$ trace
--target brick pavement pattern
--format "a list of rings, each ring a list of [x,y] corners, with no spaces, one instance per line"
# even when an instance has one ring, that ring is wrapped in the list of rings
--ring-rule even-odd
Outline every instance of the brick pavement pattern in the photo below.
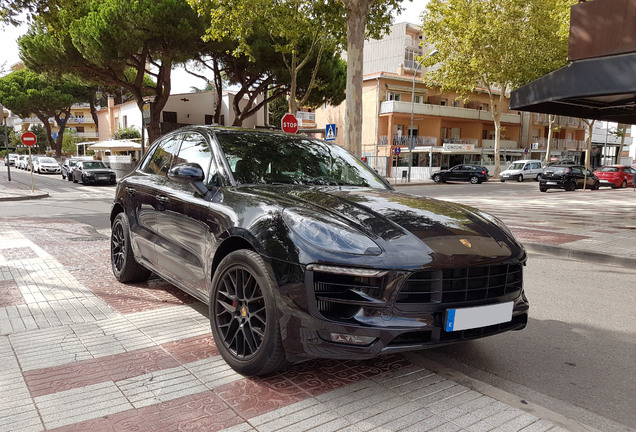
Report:
[[[475,391],[414,364],[397,355],[380,357],[366,362],[317,360],[294,365],[287,372],[266,378],[246,378],[232,371],[218,354],[210,332],[206,307],[160,279],[132,285],[119,284],[110,273],[109,239],[85,225],[56,219],[42,226],[41,220],[0,220],[0,431],[230,431],[344,431],[491,431],[558,432],[566,429]]]

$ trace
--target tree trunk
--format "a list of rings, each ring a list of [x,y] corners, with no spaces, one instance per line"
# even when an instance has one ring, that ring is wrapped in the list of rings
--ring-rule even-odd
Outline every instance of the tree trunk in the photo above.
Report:
[[[554,127],[554,123],[556,122],[556,115],[554,114],[549,114],[548,120],[549,124],[548,137],[547,139],[546,154],[544,162],[546,166],[550,161],[551,145]]]
[[[347,11],[347,74],[344,143],[344,148],[360,158],[362,147],[362,137],[361,133],[362,123],[363,54],[366,20],[372,0],[342,0]]]

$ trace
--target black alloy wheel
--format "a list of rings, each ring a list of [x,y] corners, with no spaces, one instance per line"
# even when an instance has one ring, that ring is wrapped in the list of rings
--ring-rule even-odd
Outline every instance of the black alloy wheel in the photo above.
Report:
[[[541,187],[539,188],[540,192],[547,192],[548,188],[544,187],[539,186]]]
[[[135,260],[130,241],[130,230],[128,220],[124,213],[119,213],[116,217],[112,225],[111,232],[110,251],[111,255],[111,265],[114,276],[119,281],[125,283],[146,281],[152,273]]]
[[[210,309],[211,328],[220,354],[233,369],[244,375],[266,375],[283,369],[288,365],[282,343],[273,296],[276,283],[263,259],[252,250],[239,250],[231,253],[222,260],[213,276]]]
[[[567,191],[575,191],[576,189],[576,181],[574,180],[572,180],[567,183],[566,182],[565,189]]]

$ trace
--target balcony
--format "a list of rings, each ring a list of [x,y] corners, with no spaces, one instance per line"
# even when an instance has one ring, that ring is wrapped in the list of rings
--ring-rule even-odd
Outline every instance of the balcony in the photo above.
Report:
[[[77,132],[73,135],[76,137],[83,138],[99,138],[99,133],[97,132]]]
[[[413,136],[414,142],[415,147],[423,146],[437,146],[437,137],[427,136]],[[408,136],[402,136],[394,135],[392,146],[407,146],[409,138]],[[388,143],[388,136],[380,136],[379,145],[382,146],[386,146]]]
[[[72,124],[94,124],[94,121],[92,117],[88,117],[80,116],[81,117],[75,116],[69,116],[66,122],[67,125]]]
[[[583,140],[559,139],[553,138],[551,142],[551,151],[560,151],[558,150],[567,151],[585,151],[587,148],[586,142]],[[533,138],[531,146],[533,150],[547,150],[547,138]]]
[[[518,141],[512,140],[500,140],[499,145],[501,150],[506,149],[519,149],[518,145]],[[492,140],[488,139],[483,139],[482,142],[482,147],[485,148],[494,148],[495,141],[493,138]]]
[[[576,128],[585,128],[586,126],[581,119],[575,117],[565,116],[560,116],[560,115],[556,117],[555,126],[563,127]],[[549,114],[537,113],[533,113],[532,118],[533,123],[548,126],[549,124]]]
[[[315,122],[316,116],[315,112],[311,112],[297,111],[296,116],[297,120],[302,121],[307,121],[316,123]]]
[[[414,114],[451,118],[478,120],[493,122],[492,114],[488,111],[448,106],[414,103],[413,108]],[[386,101],[381,103],[380,114],[411,114],[411,102],[391,101]],[[521,115],[510,113],[505,113],[501,115],[501,123],[521,124]]]

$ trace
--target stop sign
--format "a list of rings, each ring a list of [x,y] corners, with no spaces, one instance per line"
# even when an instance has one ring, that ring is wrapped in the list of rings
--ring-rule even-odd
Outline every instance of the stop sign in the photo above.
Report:
[[[24,145],[31,146],[37,143],[37,137],[34,133],[30,132],[26,132],[22,135],[21,140]]]
[[[283,116],[283,117],[281,121],[282,130],[285,132],[294,134],[297,133],[298,129],[298,122],[296,118],[293,114],[289,113],[288,113]]]

